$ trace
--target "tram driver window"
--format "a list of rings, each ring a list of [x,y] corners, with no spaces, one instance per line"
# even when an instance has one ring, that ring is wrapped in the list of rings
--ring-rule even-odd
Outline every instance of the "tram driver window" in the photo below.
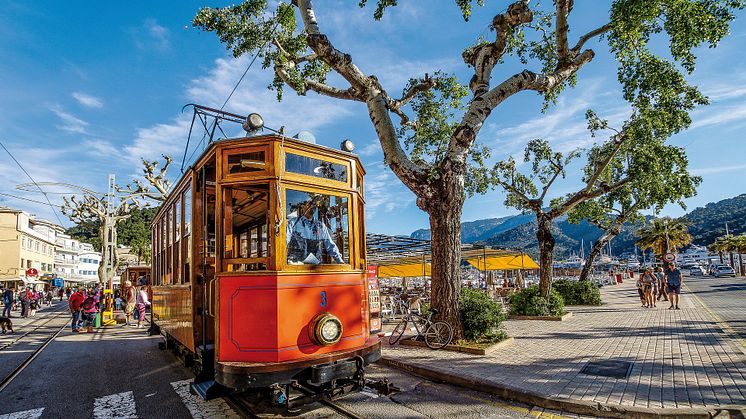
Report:
[[[287,216],[286,229],[287,264],[294,265],[345,264],[349,262],[348,203],[348,198],[293,190],[287,189],[286,194],[286,212]]]

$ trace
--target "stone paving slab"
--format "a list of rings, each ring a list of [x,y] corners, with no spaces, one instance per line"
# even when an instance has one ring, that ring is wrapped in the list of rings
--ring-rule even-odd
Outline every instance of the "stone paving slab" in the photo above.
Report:
[[[686,292],[681,295],[681,310],[667,310],[667,302],[661,302],[653,309],[641,308],[634,285],[628,281],[623,284],[601,288],[604,305],[597,307],[568,307],[576,315],[564,322],[507,320],[505,325],[509,335],[515,337],[515,344],[486,356],[394,346],[385,348],[384,358],[466,379],[485,380],[496,385],[542,394],[553,399],[580,401],[641,408],[710,408],[729,405],[746,406],[746,356],[735,348],[710,314]],[[633,362],[629,378],[621,379],[581,374],[580,370],[591,360],[619,360]]]

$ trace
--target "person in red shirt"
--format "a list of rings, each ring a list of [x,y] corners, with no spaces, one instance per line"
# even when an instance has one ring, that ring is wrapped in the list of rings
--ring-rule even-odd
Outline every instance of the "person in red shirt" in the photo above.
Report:
[[[79,288],[76,292],[71,295],[68,303],[69,307],[72,317],[72,332],[79,333],[79,324],[81,305],[86,297],[83,289]]]

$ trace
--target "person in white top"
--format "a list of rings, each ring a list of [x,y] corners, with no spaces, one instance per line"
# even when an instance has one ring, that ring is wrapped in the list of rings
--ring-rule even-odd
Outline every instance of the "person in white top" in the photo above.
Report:
[[[148,298],[147,286],[143,285],[138,293],[137,298],[137,302],[136,306],[138,317],[137,327],[142,329],[142,323],[145,319],[145,315],[146,307],[151,305],[151,304]]]

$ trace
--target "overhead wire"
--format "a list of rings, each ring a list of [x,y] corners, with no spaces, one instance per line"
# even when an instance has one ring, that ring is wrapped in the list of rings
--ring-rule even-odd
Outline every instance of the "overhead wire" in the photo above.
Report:
[[[49,199],[47,194],[38,184],[35,180],[26,170],[7,148],[6,148],[4,144],[0,140],[0,145],[8,154],[11,158],[19,167],[26,175],[37,187],[44,196],[47,203],[52,210],[61,226],[65,226],[58,214],[54,206]]]
[[[15,195],[11,194],[5,193],[0,192],[0,196],[4,196],[16,199],[23,200],[27,201],[44,205],[47,205],[47,202],[40,201],[28,198]],[[61,208],[63,207],[60,205],[55,205],[56,207]]]

